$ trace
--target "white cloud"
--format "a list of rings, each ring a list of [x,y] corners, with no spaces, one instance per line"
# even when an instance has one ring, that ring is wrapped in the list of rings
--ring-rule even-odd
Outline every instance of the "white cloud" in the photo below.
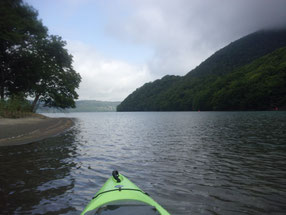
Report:
[[[100,1],[100,15],[104,18],[102,22],[105,29],[104,35],[112,39],[113,43],[122,43],[137,47],[146,47],[151,50],[152,56],[144,57],[145,61],[142,66],[131,63],[131,58],[124,61],[104,56],[88,44],[81,42],[70,41],[68,47],[74,57],[74,68],[83,76],[79,91],[80,99],[117,100],[122,100],[137,88],[148,82],[166,75],[184,75],[216,51],[231,42],[257,30],[277,26],[286,26],[286,0],[273,0],[195,0],[115,0],[111,2]],[[94,38],[93,44],[100,46],[102,51],[108,54],[108,44],[103,38],[96,35],[96,31],[92,31],[93,26],[85,23],[86,27],[84,34]],[[72,14],[76,13],[78,8],[87,6],[96,7],[89,1],[71,0],[69,7]],[[138,58],[144,59],[139,50],[135,53],[128,53],[129,55],[136,54]],[[89,21],[93,22],[91,13]],[[125,52],[132,52],[127,48]],[[99,19],[99,15],[93,19]],[[81,29],[74,32],[81,32]]]
[[[184,75],[213,53],[227,44],[248,34],[261,29],[279,25],[281,26],[286,25],[286,0],[277,0],[273,1],[267,0],[207,0],[143,0],[121,0],[116,3],[129,8],[130,13],[126,19],[118,19],[122,10],[114,9],[111,13],[110,21],[107,27],[107,32],[114,37],[125,41],[142,44],[153,48],[155,55],[147,62],[151,72],[158,75],[175,74]]]
[[[79,95],[79,99],[93,99],[105,101],[122,101],[126,96],[145,83],[154,79],[145,65],[133,65],[126,62],[113,59],[108,59],[97,52],[96,48],[77,41],[68,41],[68,45],[67,47],[73,56],[74,61],[73,65],[75,70],[80,73],[82,80],[78,91]]]

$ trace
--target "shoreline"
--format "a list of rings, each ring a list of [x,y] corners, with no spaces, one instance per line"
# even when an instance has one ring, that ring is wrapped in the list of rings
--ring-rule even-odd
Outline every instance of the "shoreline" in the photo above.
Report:
[[[30,117],[13,119],[9,118],[0,118],[0,146],[11,146],[18,145],[27,144],[42,140],[50,137],[55,136],[66,131],[66,130],[70,128],[74,125],[74,121],[70,118],[51,118],[39,114]]]

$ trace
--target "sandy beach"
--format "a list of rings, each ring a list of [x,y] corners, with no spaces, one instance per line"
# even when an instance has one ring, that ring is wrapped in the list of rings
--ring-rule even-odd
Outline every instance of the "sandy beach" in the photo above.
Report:
[[[67,118],[51,118],[41,115],[35,115],[35,116],[23,118],[15,119],[4,118],[0,118],[0,146],[5,146],[18,145],[30,143],[45,139],[49,137],[54,136],[66,130],[74,125],[73,119]]]

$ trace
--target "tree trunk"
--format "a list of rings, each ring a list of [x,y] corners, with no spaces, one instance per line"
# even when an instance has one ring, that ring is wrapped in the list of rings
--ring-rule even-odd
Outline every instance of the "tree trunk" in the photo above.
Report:
[[[4,87],[1,82],[0,91],[0,97],[1,101],[4,101]]]
[[[1,71],[0,84],[0,95],[1,101],[4,101],[4,71]]]
[[[32,104],[32,111],[35,112],[37,108],[37,105],[40,95],[36,95],[36,96]]]

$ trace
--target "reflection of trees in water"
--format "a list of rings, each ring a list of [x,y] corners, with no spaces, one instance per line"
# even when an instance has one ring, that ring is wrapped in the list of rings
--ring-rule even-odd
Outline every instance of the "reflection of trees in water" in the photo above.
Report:
[[[2,214],[29,213],[43,213],[52,212],[55,214],[65,213],[76,209],[70,207],[68,195],[74,187],[75,180],[70,173],[72,168],[76,166],[73,158],[77,156],[77,147],[75,139],[77,131],[75,128],[62,135],[55,137],[36,143],[25,145],[1,148],[0,155],[0,210]]]

